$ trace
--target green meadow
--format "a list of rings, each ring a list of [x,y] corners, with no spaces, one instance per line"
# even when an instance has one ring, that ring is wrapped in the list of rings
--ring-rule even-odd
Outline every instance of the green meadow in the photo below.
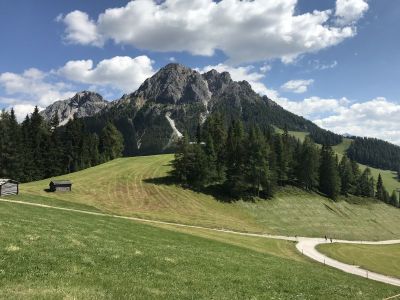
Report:
[[[356,265],[368,270],[394,277],[400,278],[400,261],[399,257],[400,251],[400,244],[386,245],[369,245],[347,244],[333,243],[335,244],[324,244],[317,247],[319,251],[333,258],[346,263]]]
[[[190,230],[186,233],[171,229],[159,228],[127,220],[57,210],[12,203],[0,203],[0,298],[5,299],[228,299],[382,299],[399,293],[400,289],[344,273],[307,260],[295,252],[293,243],[246,237],[230,238],[227,233],[215,238],[207,237],[207,233]]]
[[[159,155],[143,157],[121,158],[96,167],[60,177],[73,180],[73,193],[48,193],[44,190],[48,187],[50,179],[21,185],[21,195],[12,198],[17,200],[38,202],[52,205],[72,207],[76,205],[84,205],[89,209],[95,209],[99,211],[127,216],[132,216],[216,228],[225,228],[239,231],[302,236],[320,236],[329,235],[335,238],[373,240],[398,238],[400,234],[400,210],[375,200],[354,197],[342,198],[337,203],[315,193],[308,193],[299,189],[289,187],[279,190],[273,199],[265,200],[228,202],[215,196],[182,188],[165,179],[171,169],[170,163],[174,155]]]

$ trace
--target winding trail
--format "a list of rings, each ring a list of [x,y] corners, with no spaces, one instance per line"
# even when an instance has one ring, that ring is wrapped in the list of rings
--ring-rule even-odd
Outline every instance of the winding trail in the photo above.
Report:
[[[346,264],[331,258],[317,251],[316,245],[329,243],[331,242],[321,238],[297,237],[281,236],[277,235],[261,234],[241,232],[224,229],[211,228],[199,226],[160,221],[135,217],[130,217],[76,209],[60,207],[43,204],[5,199],[0,198],[0,202],[13,203],[18,204],[59,210],[79,213],[98,216],[122,219],[137,221],[147,223],[167,225],[180,227],[200,229],[246,236],[259,237],[297,242],[296,247],[299,252],[308,257],[316,261],[351,274],[357,275],[362,277],[396,286],[400,286],[400,279],[376,273],[360,268],[357,266]],[[367,241],[332,240],[335,243],[362,244],[373,245],[383,245],[396,244],[400,243],[400,240],[375,241],[377,242]]]

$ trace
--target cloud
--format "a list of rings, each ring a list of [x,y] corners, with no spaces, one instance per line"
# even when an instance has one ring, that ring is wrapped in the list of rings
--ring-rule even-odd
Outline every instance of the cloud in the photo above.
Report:
[[[64,23],[66,27],[65,34],[64,38],[66,42],[76,44],[88,45],[90,44],[96,46],[102,46],[104,43],[101,36],[97,31],[96,25],[89,17],[86,13],[76,10],[64,16],[62,15],[57,16],[56,21]]]
[[[135,91],[143,81],[155,73],[153,66],[153,62],[148,56],[140,56],[133,58],[126,56],[117,56],[112,58],[102,60],[95,66],[92,60],[83,60],[69,61],[57,71],[58,74],[72,81],[99,86],[107,87],[127,93]]]
[[[295,93],[299,93],[298,94],[307,92],[308,88],[308,86],[312,84],[315,81],[312,79],[308,79],[310,80],[291,80],[282,85],[281,87],[283,90]]]
[[[315,52],[338,44],[356,34],[354,23],[349,26],[345,25],[351,20],[356,21],[356,10],[351,14],[346,14],[342,7],[349,7],[339,0],[336,9],[336,16],[331,10],[317,11],[296,15],[297,0],[276,0],[272,1],[258,0],[223,0],[216,2],[212,0],[167,0],[163,1],[138,0],[127,3],[124,7],[106,9],[94,21],[83,11],[74,11],[56,19],[65,25],[65,39],[70,43],[86,45],[101,46],[109,39],[117,44],[134,46],[136,48],[162,52],[179,51],[186,51],[194,55],[212,56],[217,49],[223,51],[228,57],[231,64],[247,63],[279,58],[286,63],[290,63],[302,54]],[[331,21],[336,19],[347,21],[334,25]],[[354,7],[358,7],[358,1],[353,0]]]
[[[27,112],[32,112],[34,106],[44,107],[52,103],[57,100],[65,99],[74,95],[71,86],[63,82],[52,77],[51,74],[43,72],[34,68],[25,70],[22,74],[7,72],[0,74],[0,88],[4,90],[5,97],[0,97],[0,103],[5,105],[9,108],[14,107],[17,116],[19,120],[26,115]]]
[[[221,64],[215,65],[209,65],[199,69],[195,69],[201,73],[204,73],[214,69],[219,72],[230,72],[231,78],[235,81],[241,81],[245,80],[251,85],[254,91],[262,95],[268,95],[273,94],[275,96],[276,92],[269,89],[260,81],[265,78],[265,74],[256,71],[254,66],[235,67],[220,63]]]
[[[339,133],[349,133],[353,135],[374,137],[390,141],[396,144],[400,145],[400,123],[399,119],[400,111],[400,104],[388,101],[386,98],[380,97],[365,102],[352,104],[344,107],[336,114],[323,118],[315,120],[315,123],[320,126]]]
[[[337,17],[336,23],[340,25],[346,25],[353,24],[359,20],[369,8],[367,1],[363,0],[336,0],[336,7],[335,14]]]
[[[276,102],[284,108],[294,113],[311,120],[319,126],[337,133],[342,134],[348,133],[353,135],[373,137],[389,141],[396,144],[400,145],[400,123],[399,119],[400,111],[400,104],[388,101],[386,98],[381,97],[363,102],[350,102],[347,98],[335,99],[327,99],[316,97],[307,98],[301,101],[291,101],[285,98],[277,97]]]
[[[33,112],[33,108],[37,105],[41,109],[57,100],[64,99],[74,96],[74,93],[72,87],[62,81],[55,79],[50,73],[46,73],[34,68],[25,70],[22,74],[7,72],[0,74],[0,88],[4,90],[4,94],[8,97],[0,97],[0,104],[6,105],[7,110],[13,107],[19,121],[22,121],[26,114]]]
[[[310,61],[307,63],[315,70],[320,70],[318,71],[324,70],[336,68],[338,65],[338,61],[336,60],[330,63],[323,63],[321,62],[317,59]]]

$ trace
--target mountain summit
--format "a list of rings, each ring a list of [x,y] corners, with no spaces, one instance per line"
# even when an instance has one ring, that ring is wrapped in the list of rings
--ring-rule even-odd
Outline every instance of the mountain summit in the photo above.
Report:
[[[131,97],[139,97],[152,100],[158,103],[169,104],[187,104],[199,102],[206,105],[210,101],[211,97],[207,82],[200,73],[184,66],[180,64],[169,64],[161,69],[153,76],[145,81],[140,87]]]
[[[49,120],[57,114],[60,121],[60,126],[65,124],[76,115],[79,118],[85,117],[92,116],[98,113],[108,106],[109,102],[103,99],[101,95],[97,93],[88,91],[83,91],[78,93],[71,98],[64,100],[60,100],[55,102],[44,110],[40,112],[43,117],[47,120]]]

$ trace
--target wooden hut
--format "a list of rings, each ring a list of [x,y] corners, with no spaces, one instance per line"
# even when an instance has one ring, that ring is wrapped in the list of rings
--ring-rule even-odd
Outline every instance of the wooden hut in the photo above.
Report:
[[[0,179],[0,196],[15,195],[17,195],[19,192],[19,182],[14,180],[8,179]]]
[[[69,180],[53,180],[55,181],[51,181],[49,185],[51,193],[52,192],[68,192],[72,191],[72,182]]]

